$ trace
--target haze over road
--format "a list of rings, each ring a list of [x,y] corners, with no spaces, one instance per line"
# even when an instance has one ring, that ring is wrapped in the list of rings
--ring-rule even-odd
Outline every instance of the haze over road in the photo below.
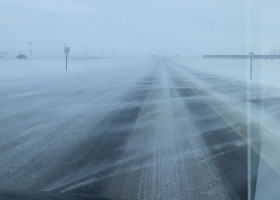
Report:
[[[36,191],[50,191],[96,195],[110,198],[133,199],[247,199],[248,167],[247,150],[248,116],[244,113],[248,108],[248,97],[246,84],[221,77],[199,72],[186,66],[181,65],[169,58],[150,57],[115,61],[113,65],[110,61],[86,61],[83,66],[69,67],[69,73],[59,77],[64,72],[59,71],[57,77],[51,75],[42,77],[41,76],[23,79],[20,74],[16,79],[8,81],[0,87],[1,94],[0,137],[0,189]],[[252,194],[255,192],[259,162],[261,126],[255,121],[250,127],[253,133],[251,158]],[[257,108],[265,91],[252,85],[250,102]],[[265,154],[263,159],[272,169],[271,157]],[[267,91],[267,97],[272,94]],[[86,68],[81,70],[85,64]],[[76,74],[78,70],[83,71]]]

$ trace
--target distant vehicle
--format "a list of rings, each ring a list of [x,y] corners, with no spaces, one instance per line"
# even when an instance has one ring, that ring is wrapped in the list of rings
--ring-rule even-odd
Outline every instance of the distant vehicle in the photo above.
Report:
[[[27,56],[23,54],[20,54],[15,58],[20,59],[27,59]]]

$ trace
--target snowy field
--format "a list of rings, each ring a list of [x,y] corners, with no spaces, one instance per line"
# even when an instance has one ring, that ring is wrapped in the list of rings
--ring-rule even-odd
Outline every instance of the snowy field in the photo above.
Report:
[[[211,74],[218,75],[226,77],[245,82],[249,81],[250,65],[250,59],[205,59],[195,58],[191,59],[179,58],[179,62],[202,72],[206,72]],[[280,81],[279,77],[280,71],[280,60],[276,59],[253,59],[253,76],[252,81],[256,84],[268,86],[280,89]]]
[[[110,198],[135,199],[245,199],[249,190],[256,199],[275,199],[278,192],[280,176],[280,159],[278,155],[280,148],[279,129],[280,101],[280,61],[272,60],[254,60],[253,82],[248,79],[249,71],[249,62],[245,60],[184,59],[174,60],[167,58],[125,58],[85,59],[70,59],[68,69],[66,73],[64,60],[20,60],[0,59],[0,190],[46,191],[93,195]],[[247,140],[249,136],[251,147],[248,160],[248,151]],[[248,163],[250,172],[248,181]],[[248,189],[248,182],[252,184]]]

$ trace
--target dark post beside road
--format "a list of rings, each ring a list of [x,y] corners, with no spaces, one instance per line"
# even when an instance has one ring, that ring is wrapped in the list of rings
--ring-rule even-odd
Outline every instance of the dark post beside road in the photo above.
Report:
[[[67,72],[68,59],[68,54],[66,54],[66,70]]]
[[[68,55],[70,52],[70,47],[66,46],[64,48],[64,52],[66,55],[66,70],[67,72],[68,59]]]
[[[252,80],[252,63],[253,65],[252,61],[253,63],[254,52],[249,52],[250,58],[250,80]]]

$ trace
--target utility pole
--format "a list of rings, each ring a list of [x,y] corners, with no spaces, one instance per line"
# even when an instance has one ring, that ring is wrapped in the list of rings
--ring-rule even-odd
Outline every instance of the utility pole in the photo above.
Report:
[[[30,42],[29,43],[29,48],[30,46],[29,51],[30,58],[31,58],[32,52],[32,44],[34,43]]]
[[[254,55],[254,52],[249,52],[250,60],[250,80],[252,80],[252,67]]]

